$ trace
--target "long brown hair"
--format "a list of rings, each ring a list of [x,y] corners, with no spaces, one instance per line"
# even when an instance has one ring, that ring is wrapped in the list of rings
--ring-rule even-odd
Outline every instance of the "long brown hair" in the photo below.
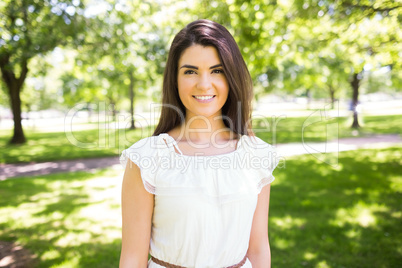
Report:
[[[177,86],[178,64],[180,58],[183,52],[189,47],[196,44],[204,46],[212,46],[217,49],[229,86],[229,92],[227,100],[222,109],[222,116],[225,125],[237,134],[255,136],[252,131],[251,110],[251,102],[253,95],[253,87],[251,77],[237,44],[232,36],[225,27],[215,22],[207,20],[198,20],[189,24],[176,35],[172,43],[169,53],[164,75],[162,97],[162,107],[159,122],[153,134],[155,136],[169,131],[180,124],[185,120],[186,110],[180,99]]]

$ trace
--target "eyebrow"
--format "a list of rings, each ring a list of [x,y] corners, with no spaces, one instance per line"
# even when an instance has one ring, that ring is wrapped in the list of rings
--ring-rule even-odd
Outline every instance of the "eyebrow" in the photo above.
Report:
[[[181,65],[180,69],[183,68],[187,68],[194,69],[198,70],[199,68],[197,66],[189,65],[186,64],[182,66]],[[222,67],[222,64],[217,64],[212,66],[208,69],[213,69],[218,67]]]

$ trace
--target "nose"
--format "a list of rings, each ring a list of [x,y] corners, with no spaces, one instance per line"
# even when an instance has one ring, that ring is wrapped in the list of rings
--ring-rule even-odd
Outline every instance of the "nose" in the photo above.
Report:
[[[210,74],[203,74],[201,75],[200,75],[198,80],[197,87],[198,89],[203,90],[209,90],[212,86],[211,79],[209,75]]]

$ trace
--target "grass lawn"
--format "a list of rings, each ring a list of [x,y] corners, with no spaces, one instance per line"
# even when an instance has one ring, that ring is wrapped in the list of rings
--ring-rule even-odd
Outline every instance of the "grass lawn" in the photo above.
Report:
[[[308,142],[322,142],[339,138],[359,136],[367,136],[377,134],[397,134],[401,135],[402,131],[402,121],[400,115],[385,116],[366,116],[360,119],[361,128],[357,130],[350,128],[352,123],[351,118],[340,117],[327,120],[325,118],[317,117],[277,118],[268,118],[256,120],[253,124],[256,134],[261,138],[271,144],[286,143],[301,143],[303,138]]]
[[[37,162],[72,159],[111,156],[115,156],[119,155],[121,151],[140,139],[152,135],[153,129],[148,128],[133,130],[121,129],[117,131],[111,129],[109,130],[103,128],[83,131],[76,131],[67,136],[65,132],[51,133],[33,132],[27,131],[26,134],[28,141],[25,145],[6,145],[9,139],[11,134],[4,131],[0,134],[0,163]],[[398,134],[402,133],[402,126],[400,115],[393,116],[367,116],[363,118],[364,125],[357,133],[353,133],[350,128],[351,122],[345,118],[332,119],[327,121],[317,117],[303,118],[305,117],[293,118],[276,118],[256,119],[253,123],[253,127],[257,135],[264,140],[272,144],[295,142],[302,142],[302,136],[306,142],[316,142],[330,140],[339,137],[348,137],[358,135],[385,134],[389,133]]]
[[[11,145],[7,144],[10,137],[5,135],[5,133],[0,134],[0,163],[40,162],[49,161],[74,159],[85,158],[92,158],[119,155],[121,151],[128,147],[138,140],[152,134],[149,128],[135,130],[121,129],[116,131],[112,130],[108,131],[95,129],[90,130],[76,131],[71,134],[74,136],[67,136],[65,132],[56,132],[48,133],[26,131],[27,143],[22,145]]]
[[[0,182],[0,241],[17,241],[37,256],[38,267],[117,267],[120,253],[121,239],[120,191],[121,187],[121,171],[109,170],[102,170],[94,174],[81,172],[13,179]]]
[[[402,189],[401,148],[341,152],[338,166],[331,166],[320,162],[310,155],[299,156],[282,162],[274,174],[276,178],[271,190],[269,231],[272,256],[272,267],[332,267],[399,267],[402,262]],[[82,172],[14,179],[0,181],[0,241],[16,241],[37,255],[39,267],[117,267],[120,249],[120,197],[121,171],[105,170],[91,174]]]
[[[341,152],[338,165],[333,167],[319,162],[313,157],[309,155],[295,157],[285,162],[285,167],[277,169],[274,174],[277,180],[273,183],[271,192],[269,228],[273,267],[363,267],[375,267],[379,268],[401,267],[402,259],[402,149],[396,147],[382,150],[364,150]]]

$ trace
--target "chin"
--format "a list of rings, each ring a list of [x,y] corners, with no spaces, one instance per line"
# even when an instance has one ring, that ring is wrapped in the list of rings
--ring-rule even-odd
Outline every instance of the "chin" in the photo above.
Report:
[[[188,112],[185,114],[192,116],[198,116],[205,117],[209,118],[207,117],[217,116],[221,115],[221,110],[216,110],[218,111],[194,111]]]

